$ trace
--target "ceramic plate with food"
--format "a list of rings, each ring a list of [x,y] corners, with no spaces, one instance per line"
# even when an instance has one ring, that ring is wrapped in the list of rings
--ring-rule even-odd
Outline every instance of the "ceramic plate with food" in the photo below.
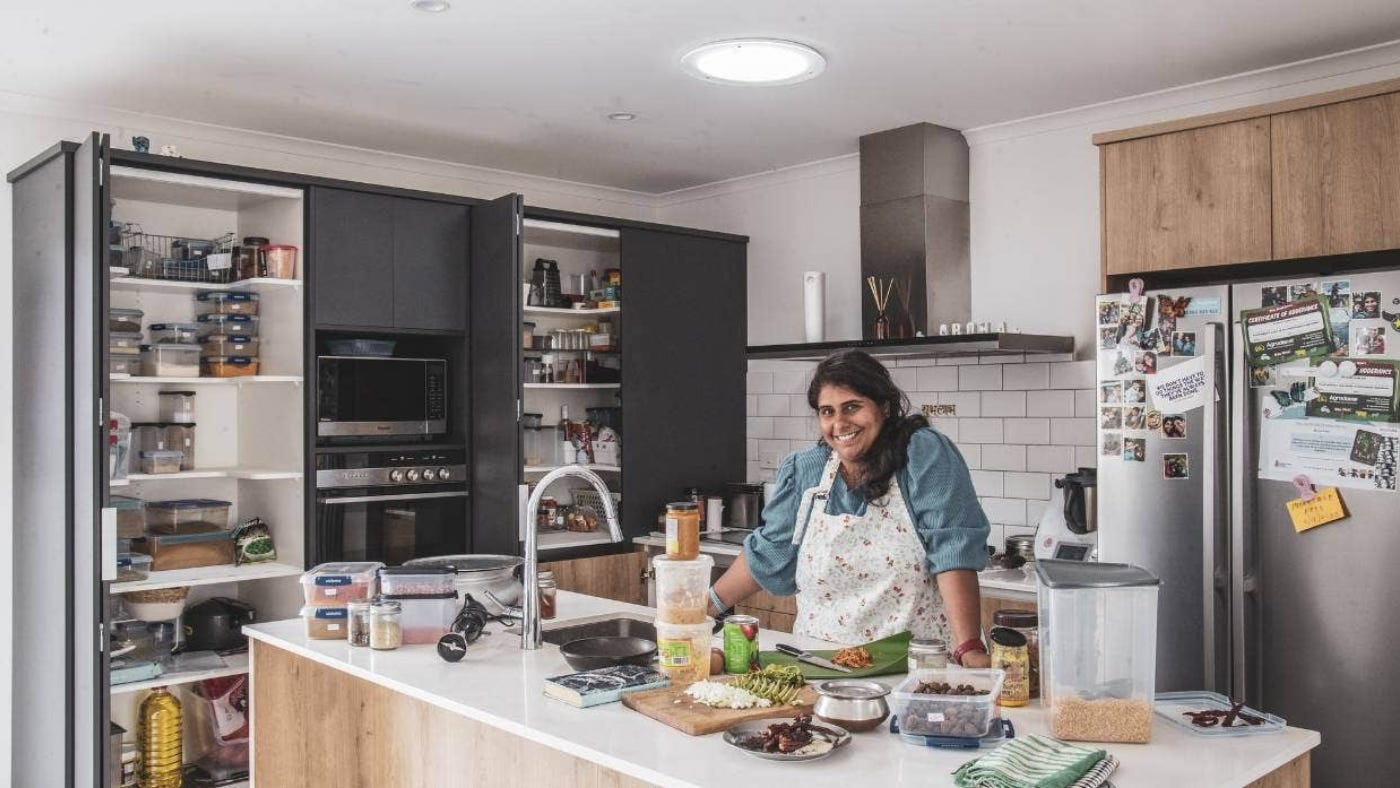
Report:
[[[814,722],[810,715],[802,714],[795,717],[771,718],[741,723],[725,731],[723,738],[726,743],[754,756],[775,761],[796,762],[815,760],[826,757],[850,741],[851,736],[845,729],[823,722]]]

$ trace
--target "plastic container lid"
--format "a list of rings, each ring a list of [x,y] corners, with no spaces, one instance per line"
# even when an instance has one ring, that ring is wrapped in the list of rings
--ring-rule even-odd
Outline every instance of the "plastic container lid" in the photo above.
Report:
[[[143,311],[139,309],[123,308],[109,308],[109,316],[133,316],[140,317],[144,315]]]
[[[334,607],[307,605],[300,609],[300,615],[304,618],[329,619],[344,619],[348,617],[348,611],[347,607]]]
[[[111,495],[109,501],[112,507],[118,510],[134,510],[143,509],[147,505],[145,501],[138,498],[115,495]]]
[[[250,365],[258,361],[258,358],[247,356],[203,356],[202,361],[207,364],[226,364],[236,366],[245,366]]]
[[[380,562],[334,562],[321,564],[309,570],[302,575],[300,581],[304,585],[331,586],[339,586],[355,584],[366,584],[372,581],[377,570],[384,566]]]
[[[148,325],[148,330],[155,331],[171,330],[192,332],[198,329],[198,323],[160,323]]]
[[[140,458],[160,459],[165,458],[173,458],[178,460],[183,457],[184,452],[180,450],[154,450],[150,451],[140,451]]]
[[[257,338],[250,335],[245,335],[235,334],[231,335],[219,334],[213,334],[207,336],[201,340],[201,344],[207,344],[221,342],[232,344],[244,344],[256,341]]]
[[[183,391],[164,391],[158,392],[158,397],[169,396],[174,396],[191,397],[196,395],[196,392],[191,390],[187,390]]]
[[[449,592],[444,592],[436,594],[383,594],[379,595],[378,599],[385,600],[428,600],[455,599],[458,595],[458,591],[454,590]]]
[[[1046,559],[1035,562],[1040,582],[1052,589],[1082,589],[1148,586],[1156,586],[1161,583],[1157,576],[1144,568],[1127,564],[1105,563]]]
[[[997,626],[1021,629],[1038,627],[1038,616],[1036,611],[1004,609],[995,611],[993,615],[993,623]]]
[[[200,291],[196,297],[199,302],[217,301],[236,301],[249,302],[261,300],[259,294],[243,292],[217,291]]]
[[[167,343],[165,344],[146,344],[139,346],[142,352],[166,351],[198,353],[201,349],[201,345],[186,343]]]
[[[666,504],[666,509],[689,510],[698,510],[699,504],[692,501],[679,501],[675,502],[670,502]]]
[[[192,510],[197,509],[230,507],[232,502],[213,499],[180,499],[176,500],[156,501],[147,502],[147,508],[169,510]],[[165,452],[167,454],[183,454],[179,451]]]
[[[407,566],[399,566],[397,567],[385,567],[378,570],[380,575],[397,575],[416,576],[429,575],[456,576],[456,568],[444,566],[423,566],[419,567]]]
[[[265,246],[270,242],[269,239],[264,237],[249,236],[242,239],[243,245],[248,246]]]
[[[1002,626],[992,627],[992,629],[988,635],[989,640],[998,645],[1011,648],[1023,647],[1027,645],[1027,638],[1021,633],[1008,627]]]
[[[222,322],[243,323],[251,324],[257,319],[257,315],[222,313],[209,313],[197,315],[197,321],[201,323]]]

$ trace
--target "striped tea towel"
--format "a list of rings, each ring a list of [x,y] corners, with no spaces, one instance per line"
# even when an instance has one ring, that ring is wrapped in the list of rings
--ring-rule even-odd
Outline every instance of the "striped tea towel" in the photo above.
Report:
[[[1106,756],[1089,770],[1082,778],[1072,784],[1070,788],[1098,788],[1107,784],[1111,788],[1113,787],[1108,782],[1109,777],[1117,767],[1120,762],[1111,754]]]
[[[1013,739],[990,753],[965,763],[954,772],[955,782],[961,788],[1068,788],[1106,758],[1105,750],[1093,750],[1037,734]]]

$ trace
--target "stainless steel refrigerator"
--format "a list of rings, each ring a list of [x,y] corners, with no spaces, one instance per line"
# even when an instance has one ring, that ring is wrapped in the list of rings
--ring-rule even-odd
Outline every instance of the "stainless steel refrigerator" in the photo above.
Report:
[[[1377,764],[1386,763],[1400,737],[1400,615],[1394,603],[1400,598],[1400,492],[1396,491],[1397,397],[1400,351],[1400,271],[1235,282],[1230,285],[1149,290],[1136,303],[1127,295],[1101,296],[1096,306],[1099,342],[1099,559],[1141,565],[1160,575],[1158,691],[1210,688],[1322,733],[1322,746],[1313,753],[1314,783],[1323,788],[1372,784]],[[1348,517],[1298,532],[1285,506],[1301,494],[1292,479],[1305,475],[1316,489],[1338,488]]]

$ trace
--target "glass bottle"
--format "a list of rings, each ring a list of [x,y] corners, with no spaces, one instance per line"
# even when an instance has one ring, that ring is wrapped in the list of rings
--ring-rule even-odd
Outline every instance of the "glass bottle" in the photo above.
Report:
[[[180,788],[183,784],[183,736],[181,703],[163,686],[157,686],[140,706],[140,737],[141,761],[139,785],[143,788]]]
[[[370,648],[378,650],[388,650],[397,649],[402,643],[401,605],[398,601],[382,600],[372,605],[370,612]]]
[[[699,555],[699,506],[695,502],[687,500],[668,503],[666,511],[666,555],[670,560],[693,560]]]
[[[1029,695],[1032,699],[1039,697],[1040,671],[1040,659],[1038,615],[1036,610],[1027,610],[1001,609],[993,613],[993,626],[1004,627],[1017,631],[1026,638],[1030,680]]]
[[[555,618],[557,610],[556,602],[557,584],[552,571],[548,570],[539,571],[538,582],[540,601],[541,618],[546,620]]]
[[[365,647],[370,645],[370,616],[372,604],[369,600],[352,600],[347,603],[347,639],[350,646]]]
[[[993,627],[987,638],[991,641],[990,668],[1004,670],[1005,677],[997,703],[1004,707],[1016,707],[1028,705],[1030,679],[1029,672],[1029,660],[1026,637],[1015,630],[1004,627]]]

